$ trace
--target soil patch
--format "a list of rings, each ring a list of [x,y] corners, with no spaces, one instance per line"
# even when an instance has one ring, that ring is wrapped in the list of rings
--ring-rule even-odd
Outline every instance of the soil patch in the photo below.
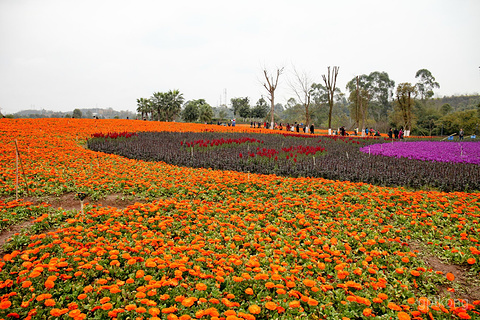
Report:
[[[422,258],[428,266],[429,266],[435,271],[440,271],[445,275],[448,273],[452,273],[455,277],[452,284],[458,284],[461,289],[452,292],[447,289],[454,286],[442,285],[438,285],[437,290],[439,298],[452,299],[462,299],[471,304],[474,300],[480,300],[480,281],[468,274],[469,270],[468,266],[450,264],[430,254],[425,248],[423,244],[417,242],[413,242],[408,245],[413,249],[420,252]]]

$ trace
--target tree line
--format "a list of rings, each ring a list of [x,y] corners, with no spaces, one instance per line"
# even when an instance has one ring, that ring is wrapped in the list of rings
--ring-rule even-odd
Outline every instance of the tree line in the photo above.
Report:
[[[413,84],[406,82],[395,85],[395,81],[390,78],[387,72],[376,71],[356,76],[346,84],[344,94],[336,84],[339,67],[328,67],[320,82],[315,82],[304,72],[299,72],[293,68],[293,77],[287,81],[294,94],[284,105],[275,102],[275,93],[285,68],[277,68],[273,72],[263,69],[265,94],[252,106],[249,97],[235,97],[230,99],[230,107],[222,105],[214,109],[203,99],[184,101],[183,95],[176,89],[164,93],[156,92],[149,98],[137,98],[137,111],[143,119],[166,121],[171,121],[180,118],[188,122],[210,123],[214,121],[225,121],[228,117],[239,118],[244,121],[261,121],[275,123],[303,123],[306,127],[313,123],[317,127],[330,129],[345,126],[347,130],[373,128],[385,133],[390,128],[401,128],[415,135],[444,135],[456,132],[462,127],[467,134],[477,134],[480,118],[480,96],[474,95],[462,102],[462,110],[457,110],[448,103],[440,103],[442,99],[434,99],[435,90],[441,87],[431,72],[426,69],[419,69],[415,75],[417,82]]]

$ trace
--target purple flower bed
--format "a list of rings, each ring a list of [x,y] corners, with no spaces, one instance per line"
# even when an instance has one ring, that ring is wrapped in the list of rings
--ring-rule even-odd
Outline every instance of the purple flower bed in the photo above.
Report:
[[[415,141],[411,142],[399,142],[379,144],[374,144],[360,148],[360,152],[369,153],[373,155],[381,155],[390,157],[414,159],[425,161],[447,162],[480,164],[480,142],[453,142],[431,141]]]

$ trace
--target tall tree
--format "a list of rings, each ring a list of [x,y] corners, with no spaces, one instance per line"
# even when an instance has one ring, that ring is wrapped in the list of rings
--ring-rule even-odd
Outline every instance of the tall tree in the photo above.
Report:
[[[393,90],[395,87],[395,82],[389,78],[388,73],[376,71],[369,74],[368,79],[368,86],[367,90],[369,91],[370,97],[372,103],[371,108],[377,122],[380,121],[387,121],[388,115],[391,108],[391,100],[393,96]]]
[[[257,118],[262,119],[266,117],[268,113],[269,107],[266,101],[262,96],[257,102],[255,106],[253,107],[251,111],[251,115],[253,118]]]
[[[238,111],[239,116],[244,119],[251,117],[251,110],[249,105],[247,104],[243,105],[242,105]]]
[[[182,112],[182,118],[187,122],[194,122],[198,119],[199,115],[199,109],[200,101],[198,100],[190,100],[192,101],[187,101],[184,106],[184,108]],[[205,100],[201,99],[199,99],[203,101]]]
[[[370,81],[368,75],[362,74],[364,75],[357,76],[348,82],[345,88],[350,91],[349,100],[351,103],[350,111],[351,109],[351,117],[354,121],[354,124],[357,128],[360,127],[363,133],[365,129],[366,125],[370,100],[371,95],[369,91],[370,87]]]
[[[334,96],[336,85],[336,81],[339,69],[339,67],[338,66],[334,66],[332,72],[330,70],[330,65],[328,68],[328,73],[326,77],[326,75],[322,75],[322,77],[325,83],[328,93],[329,114],[328,123],[328,129],[331,130],[331,123],[332,113],[334,102]]]
[[[73,114],[73,118],[82,118],[82,113],[80,109],[74,109]]]
[[[417,94],[416,87],[409,83],[401,83],[397,86],[396,95],[396,107],[400,114],[402,119],[404,129],[410,131],[412,127],[412,119],[413,121],[412,113],[412,109],[414,105],[414,99]]]
[[[308,129],[311,122],[310,113],[310,106],[312,98],[313,93],[315,89],[314,84],[311,80],[309,76],[304,72],[300,74],[294,67],[294,82],[290,84],[291,89],[292,89],[299,101],[303,106],[305,110],[305,125]]]
[[[166,119],[165,104],[166,106],[166,94],[161,92],[154,92],[151,98],[150,97],[151,104],[153,109],[156,114],[158,122],[159,121],[165,121]]]
[[[268,99],[270,100],[271,106],[271,124],[270,128],[273,129],[274,127],[274,108],[275,104],[274,100],[275,96],[275,91],[278,85],[278,81],[280,76],[283,72],[284,68],[283,67],[281,68],[277,68],[276,71],[275,75],[272,75],[264,68],[263,72],[266,80],[267,81],[263,83],[263,85],[268,92],[269,94]]]
[[[184,102],[184,98],[182,94],[176,89],[172,90],[168,90],[170,91],[166,93],[166,121],[173,121],[175,118],[181,111],[181,107]]]
[[[439,83],[435,81],[435,79],[429,70],[425,69],[421,69],[416,72],[415,78],[419,78],[417,85],[416,83],[416,88],[422,102],[425,106],[425,102],[432,97],[433,97],[435,88],[440,88]]]
[[[137,112],[140,113],[141,113],[141,118],[144,119],[145,119],[146,116],[148,116],[150,100],[146,98],[141,98],[137,99]]]
[[[249,98],[247,97],[237,97],[231,99],[232,108],[234,115],[235,116],[239,115],[239,111],[242,109],[248,109],[250,108],[249,103]]]
[[[209,123],[211,122],[214,115],[213,108],[207,103],[201,103],[199,107],[199,118],[200,122],[205,123]],[[204,102],[205,102],[202,98],[201,100]]]
[[[173,121],[177,115],[181,112],[181,107],[184,101],[183,95],[176,88],[175,90],[170,90],[165,93],[159,92],[155,92],[150,99],[153,108],[155,109],[158,121]]]

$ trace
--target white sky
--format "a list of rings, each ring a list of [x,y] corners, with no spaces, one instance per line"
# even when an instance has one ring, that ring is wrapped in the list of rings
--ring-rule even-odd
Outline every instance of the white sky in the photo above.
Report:
[[[284,66],[287,72],[281,76],[276,101],[283,104],[294,95],[288,84],[293,68],[307,73],[314,82],[321,82],[328,66],[340,65],[337,86],[345,93],[345,84],[356,75],[385,70],[396,84],[407,82],[416,83],[415,72],[423,68],[430,70],[441,87],[436,92],[439,96],[480,93],[480,0],[347,0],[325,1],[321,0],[273,1],[177,0],[173,1],[123,0],[0,0],[0,107],[3,114],[28,109],[70,111],[75,108],[108,107],[118,110],[136,110],[136,98],[151,96],[153,92],[179,89],[186,100],[203,98],[214,107],[224,102],[226,88],[228,104],[231,98],[248,96],[253,105],[267,91],[262,87],[264,66],[269,70]]]

